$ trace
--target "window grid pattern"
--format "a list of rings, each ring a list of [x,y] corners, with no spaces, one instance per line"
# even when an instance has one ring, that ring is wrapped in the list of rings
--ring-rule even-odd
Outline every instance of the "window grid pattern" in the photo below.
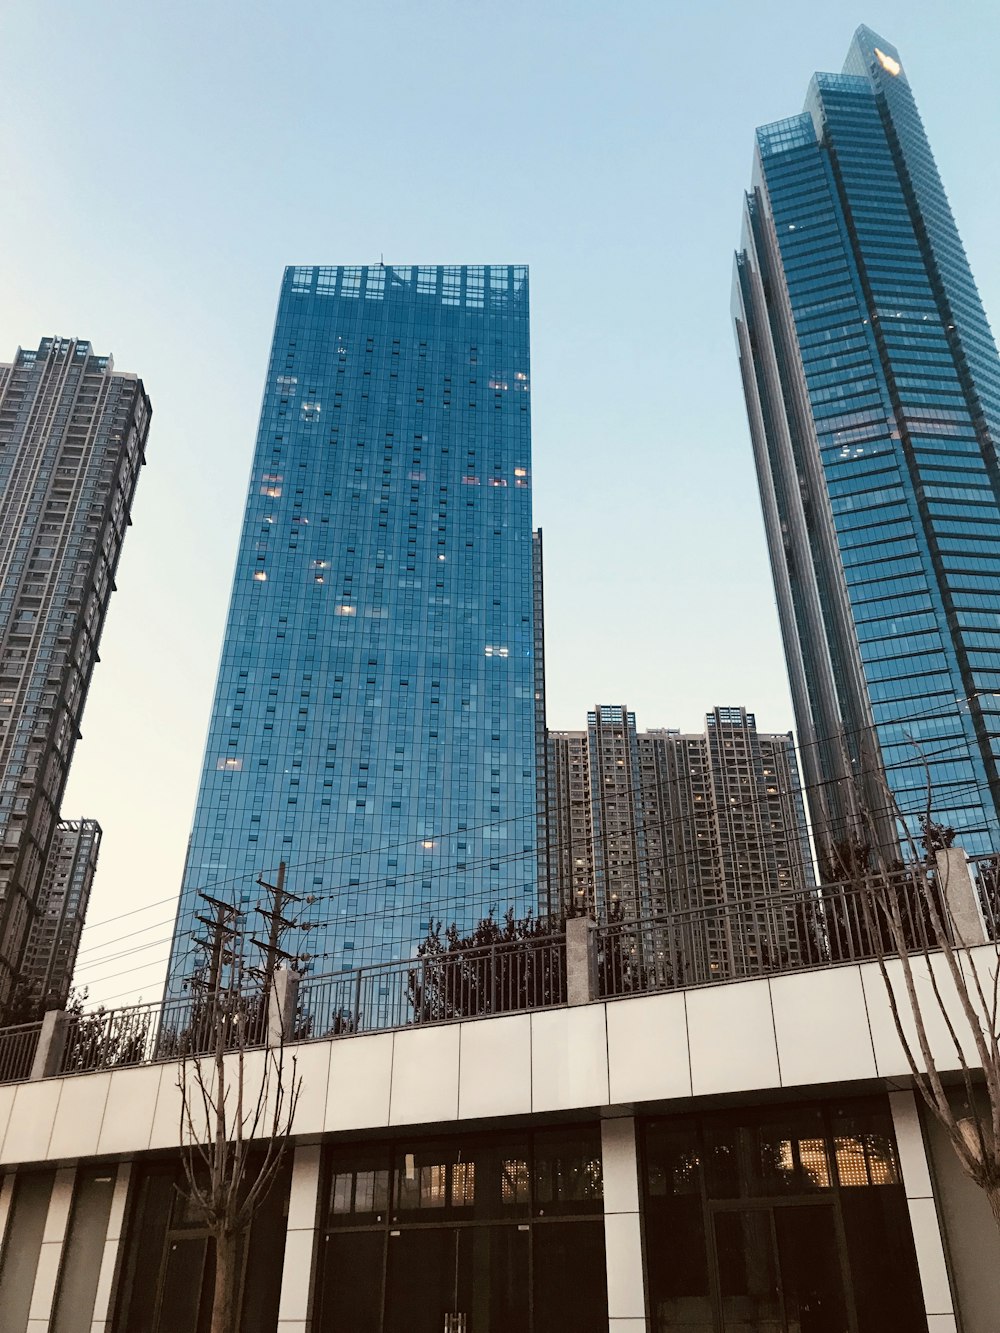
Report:
[[[844,834],[844,777],[860,774],[872,809],[886,805],[876,777],[880,768],[914,831],[925,806],[928,775],[934,787],[935,817],[956,827],[968,851],[987,851],[998,845],[997,758],[1000,754],[1000,624],[992,607],[977,614],[979,589],[1000,571],[1000,485],[989,430],[955,323],[980,342],[981,307],[967,267],[954,279],[966,304],[960,317],[941,279],[942,261],[907,167],[907,152],[933,172],[933,163],[909,95],[872,55],[877,38],[861,29],[845,75],[816,75],[807,102],[813,139],[760,132],[754,191],[748,200],[744,250],[737,260],[736,319],[772,560],[814,819],[821,844]],[[999,363],[985,358],[982,387],[988,399]]]
[[[288,887],[306,900],[282,946],[316,971],[359,966],[408,956],[437,919],[467,927],[492,910],[533,908],[537,904],[535,632],[532,547],[527,270],[507,266],[291,268],[281,295],[236,572],[167,985],[176,992],[190,973],[199,888],[252,908],[257,900],[255,877],[289,863]]]

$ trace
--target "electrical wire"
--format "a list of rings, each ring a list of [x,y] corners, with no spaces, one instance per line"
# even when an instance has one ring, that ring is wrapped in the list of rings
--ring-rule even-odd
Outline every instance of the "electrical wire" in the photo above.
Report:
[[[334,899],[374,886],[398,888],[418,879],[422,881],[475,872],[487,866],[505,864],[537,857],[538,849],[533,848],[517,853],[498,854],[493,852],[473,862],[467,861],[430,869],[424,868],[394,876],[380,875],[358,883],[340,887],[330,893],[317,895],[315,900]],[[360,856],[372,856],[384,851],[397,850],[427,840],[420,835],[409,839],[383,845],[359,853],[354,850],[334,853],[289,864],[288,870],[298,870]],[[843,777],[824,779],[811,784],[800,783],[792,789],[775,793],[785,798],[795,800],[818,788],[858,779],[864,775],[890,773],[897,769],[911,767],[912,763],[900,761],[895,764],[864,770],[850,778]],[[325,927],[350,925],[361,919],[376,919],[399,909],[394,905],[382,909],[368,910],[319,922],[302,922],[299,928],[318,929]],[[437,834],[433,841],[441,841],[462,833],[466,834],[535,818],[532,812]],[[167,902],[177,902],[180,919],[181,899],[168,897],[97,922],[87,923],[83,929],[95,929],[135,915]],[[668,852],[664,847],[657,855],[633,860],[624,868],[635,870],[654,860],[668,869],[675,869],[684,852]],[[969,783],[945,784],[942,790],[947,799],[954,800],[964,791],[989,791],[988,784],[974,781]],[[104,941],[85,950],[84,954],[111,946],[168,923],[168,919]],[[443,905],[448,912],[472,900],[482,901],[483,894],[480,888],[459,896],[449,895]],[[927,762],[938,760],[952,751],[966,748],[959,737],[952,744],[939,749],[921,753],[921,759]],[[834,735],[802,743],[797,749],[815,746],[872,728],[866,726],[853,729],[842,729]],[[951,710],[950,704],[930,713],[914,715],[881,725],[904,725],[908,722],[931,720]],[[916,809],[900,809],[900,796],[895,801],[869,813],[875,815],[900,813],[904,816],[920,812]],[[655,821],[653,828],[659,828],[661,836],[666,836],[667,827],[689,823],[690,815],[680,815],[668,820]],[[236,883],[256,882],[251,874],[245,872],[211,884],[212,890]],[[84,971],[115,961],[133,950],[124,950],[119,953],[91,961],[83,966]],[[579,844],[576,839],[560,846],[549,844],[545,851],[549,857]],[[977,697],[999,697],[989,691],[963,697],[955,696],[954,702],[966,703]],[[751,799],[734,808],[750,808],[763,803]],[[921,801],[919,811],[923,809],[924,792],[914,790],[914,798]],[[163,939],[139,947],[145,949],[167,940]],[[512,892],[522,888],[531,888],[531,884],[511,887]],[[432,904],[421,904],[421,910],[426,910]],[[396,882],[391,886],[386,883],[390,877]],[[676,865],[670,866],[669,861],[671,854]],[[96,978],[95,984],[110,978]],[[190,945],[186,953],[193,952]]]

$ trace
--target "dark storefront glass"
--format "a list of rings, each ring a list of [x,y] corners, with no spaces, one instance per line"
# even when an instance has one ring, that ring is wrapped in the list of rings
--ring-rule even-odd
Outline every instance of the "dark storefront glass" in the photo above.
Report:
[[[604,1333],[608,1324],[605,1247],[603,1220],[579,1223],[562,1222],[535,1227],[533,1234],[534,1256],[534,1333],[548,1333],[552,1330],[572,1329],[574,1333]]]
[[[647,1266],[654,1333],[865,1333],[926,1333],[907,1207],[900,1180],[890,1117],[884,1101],[873,1099],[840,1106],[773,1107],[647,1122],[644,1128],[644,1178]]]
[[[379,1333],[382,1297],[382,1277],[386,1236],[384,1230],[362,1232],[347,1232],[328,1234],[322,1238],[320,1256],[323,1307],[322,1328],[350,1330],[354,1333]]]
[[[138,1170],[126,1234],[125,1257],[114,1324],[115,1333],[208,1333],[210,1327],[215,1253],[207,1231],[183,1196],[183,1176],[177,1161],[154,1163]],[[241,1260],[241,1333],[273,1333],[277,1320],[291,1169],[286,1162],[256,1214]]]
[[[514,1136],[484,1135],[446,1141],[420,1140],[381,1145],[329,1149],[326,1158],[325,1215],[317,1300],[319,1333],[439,1333],[450,1326],[464,1333],[547,1333],[558,1327],[585,1333],[607,1327],[600,1133],[595,1125],[567,1127]]]
[[[441,1333],[447,1315],[459,1311],[466,1315],[468,1333],[529,1333],[529,1230],[507,1226],[400,1230],[389,1233],[384,1333]]]

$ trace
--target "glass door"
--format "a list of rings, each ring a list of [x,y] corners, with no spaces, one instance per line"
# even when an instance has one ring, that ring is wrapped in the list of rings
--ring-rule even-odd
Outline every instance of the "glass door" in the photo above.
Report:
[[[841,1256],[833,1208],[825,1203],[720,1210],[715,1213],[715,1235],[723,1333],[850,1333]]]
[[[457,1228],[416,1228],[389,1232],[384,1333],[488,1333],[527,1333],[529,1292],[528,1230],[513,1225]]]

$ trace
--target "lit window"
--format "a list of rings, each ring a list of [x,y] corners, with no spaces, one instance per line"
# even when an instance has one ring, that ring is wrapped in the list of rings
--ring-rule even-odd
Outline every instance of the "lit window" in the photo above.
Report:
[[[267,573],[263,570],[256,570],[253,575],[254,580],[261,582],[267,581]]]
[[[217,770],[224,771],[238,771],[242,770],[243,764],[241,758],[233,757],[223,757],[218,759],[217,764]]]
[[[347,604],[342,604],[335,607],[336,614],[346,616],[352,616],[356,614],[356,609],[354,606]]]

